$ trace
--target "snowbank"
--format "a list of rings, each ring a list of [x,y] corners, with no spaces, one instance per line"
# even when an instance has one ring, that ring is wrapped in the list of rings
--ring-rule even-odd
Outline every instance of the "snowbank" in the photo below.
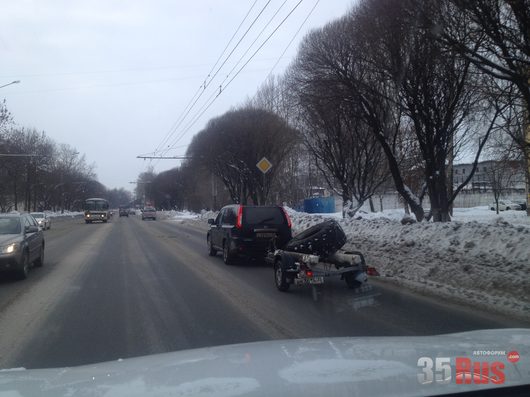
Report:
[[[196,220],[205,221],[210,218],[214,218],[217,216],[218,212],[202,210],[201,213],[197,213],[185,210],[181,211],[172,210],[170,211],[164,211],[163,213],[166,219],[182,223],[188,221],[192,220]]]
[[[167,217],[167,218],[175,220],[184,219],[196,219],[198,218],[198,214],[188,211],[178,211],[173,210],[169,211],[164,211],[164,213]]]
[[[60,211],[56,212],[48,211],[44,211],[47,215],[49,217],[54,218],[65,217],[69,217],[73,218],[74,217],[83,216],[84,214],[83,212],[71,211],[64,211],[62,214]]]
[[[389,280],[415,290],[505,313],[510,313],[530,319],[530,224],[524,211],[509,211],[498,216],[484,206],[473,209],[455,210],[455,221],[448,223],[437,223],[427,222],[404,225],[400,223],[404,210],[393,210],[380,213],[358,213],[355,219],[342,219],[336,214],[305,214],[286,208],[293,222],[293,233],[298,232],[329,217],[337,219],[348,236],[348,245],[363,252],[369,265],[375,266],[384,280]],[[505,221],[512,216],[514,223]]]

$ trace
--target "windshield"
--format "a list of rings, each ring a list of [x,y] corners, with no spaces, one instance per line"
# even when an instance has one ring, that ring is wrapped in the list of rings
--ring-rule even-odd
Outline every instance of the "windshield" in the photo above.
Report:
[[[158,394],[243,394],[285,395],[297,385],[315,395],[400,394],[402,384],[447,386],[446,393],[495,385],[492,363],[502,363],[505,386],[530,374],[526,342],[515,329],[530,329],[530,0],[208,0],[192,1],[144,0],[38,1],[2,0],[0,8],[0,393],[13,390],[3,381],[16,376],[54,395],[56,382],[71,386],[70,394],[141,395],[159,386]],[[173,359],[178,390],[165,384],[165,376],[147,376],[152,364],[122,365],[120,360],[195,349],[237,345],[239,350],[230,356],[241,373],[230,373],[215,349]],[[42,384],[29,373],[2,369],[68,368],[87,365],[86,381],[78,382],[66,372],[42,373]],[[359,383],[380,380],[383,386],[364,393]],[[126,384],[121,374],[137,365],[138,376]],[[467,336],[457,335],[451,351],[444,335],[477,332]],[[326,353],[312,351],[311,341],[327,345]],[[445,390],[435,387],[416,390],[416,396]],[[219,369],[203,374],[209,362]]]
[[[85,203],[85,210],[90,211],[97,211],[106,210],[110,207],[109,206],[108,202],[104,200],[87,200]]]
[[[20,234],[21,232],[21,227],[20,220],[17,218],[10,218],[0,217],[0,234]]]
[[[244,207],[243,215],[244,219],[244,222],[252,225],[257,224],[276,225],[280,225],[285,223],[284,215],[281,208],[270,208],[248,207]]]

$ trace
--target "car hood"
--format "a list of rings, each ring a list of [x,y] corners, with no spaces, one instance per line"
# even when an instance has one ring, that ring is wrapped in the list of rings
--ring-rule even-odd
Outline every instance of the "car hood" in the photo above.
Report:
[[[8,245],[14,242],[20,242],[22,239],[20,235],[18,234],[0,234],[0,246]]]
[[[33,370],[15,369],[0,371],[0,395],[45,396],[197,396],[239,396],[243,395],[262,396],[403,396],[453,393],[490,388],[530,384],[530,329],[506,329],[501,330],[485,330],[437,336],[409,337],[330,338],[271,341],[205,348],[162,354],[70,368]],[[455,383],[455,357],[466,357],[475,362],[504,363],[505,384],[464,385]],[[421,372],[418,362],[419,357],[447,357],[451,358],[452,376],[448,384],[422,384],[417,377]],[[512,363],[506,356],[511,350],[519,353],[519,361]]]

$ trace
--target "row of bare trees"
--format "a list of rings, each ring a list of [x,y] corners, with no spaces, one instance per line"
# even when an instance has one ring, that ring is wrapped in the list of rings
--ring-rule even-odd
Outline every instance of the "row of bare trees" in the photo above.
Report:
[[[345,16],[308,35],[303,41],[296,60],[285,76],[298,110],[297,126],[303,132],[306,144],[325,168],[323,172],[334,178],[345,199],[352,195],[357,201],[357,206],[349,209],[353,211],[383,183],[385,172],[390,172],[396,189],[410,207],[419,221],[425,216],[422,204],[423,195],[428,194],[433,221],[450,221],[450,208],[457,195],[471,179],[482,152],[491,134],[505,127],[507,114],[518,105],[517,79],[500,81],[495,72],[480,64],[484,46],[490,49],[491,43],[485,44],[485,34],[477,38],[477,30],[482,31],[474,14],[483,6],[499,7],[497,18],[502,19],[510,10],[507,2],[498,1],[482,2],[474,8],[468,7],[468,2],[406,0],[397,2],[390,0],[365,0]],[[464,151],[475,159],[473,171],[454,191],[449,164]],[[411,165],[421,171],[422,183],[415,189],[406,181]],[[508,130],[516,140],[523,142],[520,130]],[[527,81],[521,88],[528,89]]]
[[[42,132],[17,126],[14,122],[4,102],[0,106],[0,212],[7,212],[13,210],[35,211],[42,210],[64,210],[81,209],[85,198],[89,196],[105,196],[106,188],[97,181],[92,166],[87,164],[85,157],[68,145],[56,143]]]
[[[261,204],[276,202],[280,203],[288,198],[278,189],[290,187],[289,182],[283,179],[280,174],[289,166],[290,156],[298,139],[297,132],[281,117],[269,110],[248,103],[211,120],[203,130],[196,134],[188,148],[187,153],[188,160],[180,167],[156,175],[150,170],[138,176],[136,196],[146,202],[153,201],[158,208],[187,208],[195,210],[206,208],[216,208],[229,202]],[[272,164],[272,168],[264,175],[255,165],[264,157]]]
[[[452,205],[456,197],[472,179],[481,157],[494,154],[495,140],[505,142],[511,149],[501,156],[507,162],[522,158],[527,170],[530,156],[529,138],[525,129],[530,108],[529,72],[530,68],[530,5],[528,0],[361,0],[347,14],[308,34],[303,40],[295,60],[283,75],[269,79],[246,105],[214,119],[195,136],[188,150],[189,160],[178,171],[180,177],[190,174],[202,179],[198,186],[213,185],[200,196],[215,195],[215,183],[225,186],[231,202],[296,202],[314,184],[324,183],[344,200],[344,216],[351,216],[367,201],[389,188],[398,192],[418,220],[449,221]],[[453,182],[452,163],[465,158],[473,161],[472,172],[456,186]],[[263,155],[274,163],[273,171],[264,180],[254,165]],[[179,182],[178,192],[183,199],[196,192],[189,183]],[[169,205],[174,195],[161,188]],[[311,182],[311,169],[316,171],[318,183]],[[423,204],[427,196],[431,208],[426,213]]]

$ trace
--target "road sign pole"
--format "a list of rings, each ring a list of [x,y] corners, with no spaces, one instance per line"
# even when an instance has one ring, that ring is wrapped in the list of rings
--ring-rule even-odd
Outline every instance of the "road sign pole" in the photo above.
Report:
[[[266,199],[266,175],[268,171],[272,168],[272,163],[265,157],[264,156],[261,160],[260,159],[256,165],[256,166],[262,173],[263,177],[262,182],[262,201],[263,201],[262,205],[265,205]]]

